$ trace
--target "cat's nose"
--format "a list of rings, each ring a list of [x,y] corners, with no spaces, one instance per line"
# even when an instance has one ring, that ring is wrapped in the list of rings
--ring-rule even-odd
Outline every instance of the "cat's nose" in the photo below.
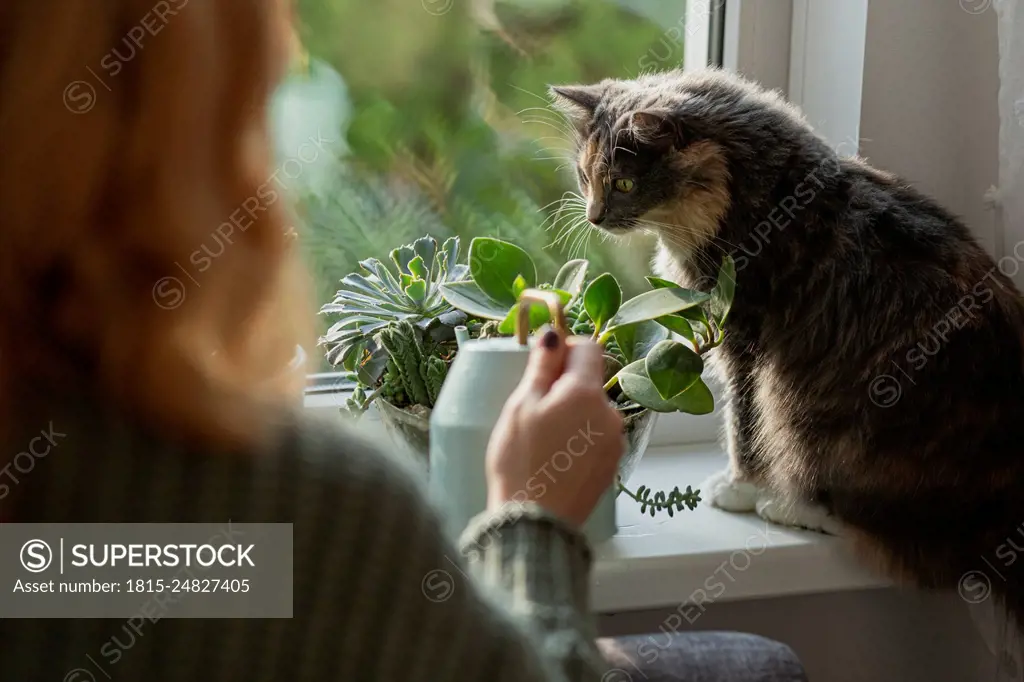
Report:
[[[606,214],[604,205],[599,205],[592,203],[587,208],[587,217],[588,221],[595,225],[600,225],[605,220]]]

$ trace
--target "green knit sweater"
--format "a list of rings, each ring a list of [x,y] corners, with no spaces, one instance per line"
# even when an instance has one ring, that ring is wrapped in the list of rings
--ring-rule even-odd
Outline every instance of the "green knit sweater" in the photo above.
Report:
[[[48,410],[44,421],[25,420],[27,434],[46,427],[66,435],[32,471],[4,481],[17,495],[12,518],[9,500],[0,504],[9,522],[286,522],[294,523],[294,617],[290,620],[161,620],[136,632],[118,620],[0,620],[0,682],[123,680],[158,681],[285,680],[449,681],[600,680],[606,668],[594,644],[595,624],[588,614],[589,548],[580,534],[533,505],[477,518],[466,531],[461,552],[444,538],[437,513],[426,501],[416,474],[398,460],[368,445],[338,425],[290,415],[275,441],[255,452],[195,452],[117,417],[82,403],[70,410]],[[0,471],[23,446],[13,442],[0,451]],[[122,656],[114,663],[99,652],[113,637]]]

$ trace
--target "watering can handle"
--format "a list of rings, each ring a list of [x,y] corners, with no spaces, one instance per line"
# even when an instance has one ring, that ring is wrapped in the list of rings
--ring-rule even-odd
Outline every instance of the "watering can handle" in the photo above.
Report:
[[[533,304],[542,304],[548,307],[555,330],[563,339],[569,335],[569,331],[561,299],[555,292],[536,289],[527,289],[520,294],[518,314],[516,320],[516,338],[521,346],[527,345],[527,338],[530,330],[529,317],[529,311]]]

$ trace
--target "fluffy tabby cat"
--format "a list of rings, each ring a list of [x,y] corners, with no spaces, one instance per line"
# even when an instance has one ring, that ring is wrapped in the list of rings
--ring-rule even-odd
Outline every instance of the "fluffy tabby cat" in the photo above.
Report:
[[[567,113],[578,134],[578,175],[590,222],[618,236],[634,230],[654,231],[659,239],[656,272],[683,285],[701,287],[713,282],[724,252],[736,259],[736,295],[724,344],[714,352],[713,366],[726,387],[729,470],[704,485],[711,504],[737,511],[756,510],[767,519],[851,535],[895,576],[909,578],[921,586],[970,588],[961,579],[981,571],[1018,621],[1024,618],[1024,338],[1024,305],[1017,290],[958,219],[903,181],[858,159],[840,159],[795,110],[777,95],[722,71],[691,74],[676,72],[551,89],[557,105]]]

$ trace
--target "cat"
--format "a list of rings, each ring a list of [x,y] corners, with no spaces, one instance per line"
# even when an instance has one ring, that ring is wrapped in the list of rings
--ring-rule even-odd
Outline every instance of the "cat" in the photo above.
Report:
[[[1024,421],[1024,302],[1012,283],[958,219],[904,181],[857,158],[840,158],[782,96],[720,69],[693,73],[676,71],[551,89],[553,100],[570,121],[577,148],[577,175],[590,223],[615,236],[643,230],[657,235],[656,274],[685,286],[708,290],[726,253],[735,260],[736,291],[723,344],[708,356],[725,389],[728,468],[701,489],[711,505],[735,511],[755,511],[770,520],[851,537],[874,565],[925,588],[958,588],[966,600],[987,585],[1019,622],[1024,618]]]

